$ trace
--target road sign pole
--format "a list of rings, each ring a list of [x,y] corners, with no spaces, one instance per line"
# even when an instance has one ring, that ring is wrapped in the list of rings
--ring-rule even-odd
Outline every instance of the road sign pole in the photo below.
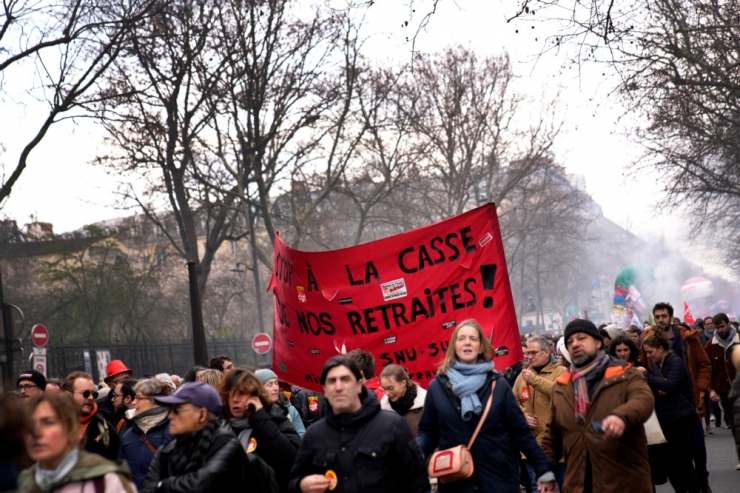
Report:
[[[2,310],[2,322],[4,334],[5,352],[6,357],[3,369],[3,387],[5,392],[6,392],[13,388],[13,372],[14,368],[13,361],[13,354],[12,341],[13,337],[10,313],[10,307],[6,305],[4,301],[2,281],[2,274],[0,268],[0,306]]]

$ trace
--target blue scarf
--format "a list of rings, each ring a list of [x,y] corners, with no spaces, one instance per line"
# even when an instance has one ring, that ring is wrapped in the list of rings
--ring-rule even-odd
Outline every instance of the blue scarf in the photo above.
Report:
[[[461,402],[461,413],[463,421],[469,421],[474,414],[480,415],[483,407],[476,392],[485,384],[488,372],[494,369],[494,362],[480,363],[472,365],[456,362],[446,370],[446,374],[452,384],[452,391],[457,395]]]
[[[55,470],[44,470],[38,463],[35,472],[35,480],[41,490],[45,492],[50,492],[57,488],[55,488],[75,466],[79,458],[79,450],[75,447],[60,463]]]

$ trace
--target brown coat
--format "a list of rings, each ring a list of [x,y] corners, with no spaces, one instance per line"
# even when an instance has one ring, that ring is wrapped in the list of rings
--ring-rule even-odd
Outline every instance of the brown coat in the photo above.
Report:
[[[541,371],[535,375],[529,383],[525,382],[521,374],[517,378],[512,389],[516,399],[525,416],[530,415],[538,417],[538,426],[536,430],[533,430],[539,444],[541,440],[541,435],[545,431],[549,417],[552,390],[555,384],[555,380],[567,369],[558,363],[550,363],[544,367]],[[526,392],[526,399],[522,397],[525,395],[525,387],[527,387]]]
[[[698,410],[703,414],[703,394],[708,392],[711,384],[712,372],[712,367],[709,359],[699,337],[699,331],[690,329],[679,324],[679,331],[686,344],[686,354],[683,359],[689,370],[691,376],[695,405]],[[652,369],[652,362],[648,360],[643,346],[640,350],[639,362],[647,367],[648,369]],[[642,335],[643,342],[654,331],[654,327],[644,331]]]
[[[627,368],[626,363],[612,358],[607,368],[603,379],[596,388],[584,424],[576,423],[574,405],[574,390],[570,372],[565,372],[556,380],[557,384],[553,389],[551,410],[547,428],[541,438],[541,445],[549,460],[554,464],[564,457],[566,466],[563,491],[570,493],[583,493],[587,460],[591,463],[593,493],[620,493],[628,491],[632,493],[653,493],[648,459],[647,444],[643,423],[650,417],[654,407],[654,396],[641,372],[633,368]],[[627,426],[622,438],[606,440],[593,429],[592,423],[601,421],[609,415],[616,415],[625,421]]]
[[[735,378],[737,373],[734,365],[732,359],[733,346],[740,347],[740,338],[736,333],[726,349],[718,342],[716,336],[707,342],[705,349],[712,366],[712,378],[709,390],[713,390],[718,393],[729,393],[731,389],[731,385]]]

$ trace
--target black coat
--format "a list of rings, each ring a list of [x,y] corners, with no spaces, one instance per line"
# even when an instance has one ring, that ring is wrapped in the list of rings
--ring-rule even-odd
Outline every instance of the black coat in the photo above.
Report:
[[[653,365],[652,369],[644,373],[647,381],[655,396],[655,411],[660,423],[669,423],[696,414],[696,409],[693,403],[693,394],[691,377],[688,368],[681,358],[672,353],[667,355],[662,365]]]
[[[230,431],[219,428],[216,432],[212,443],[201,466],[193,472],[177,476],[172,476],[170,466],[170,457],[177,443],[177,439],[172,440],[158,450],[150,466],[140,493],[166,493],[170,492],[187,493],[211,492],[218,493],[234,493],[250,491],[247,481],[248,466],[245,452],[234,435]],[[163,484],[158,488],[159,481]]]
[[[301,440],[290,420],[285,409],[274,404],[268,413],[264,408],[254,412],[249,419],[249,426],[242,428],[236,428],[227,421],[222,422],[222,427],[232,431],[238,438],[243,449],[247,450],[251,438],[255,439],[257,446],[253,453],[257,455],[273,469],[277,483],[282,492],[287,492],[289,474],[297,455]]]
[[[94,416],[88,425],[84,435],[84,450],[88,452],[97,454],[105,458],[113,461],[117,459],[121,441],[113,425],[109,422],[98,412]]]
[[[492,380],[497,379],[493,400],[487,417],[471,450],[475,471],[471,478],[439,485],[439,492],[472,492],[476,484],[482,492],[519,493],[519,452],[523,452],[539,477],[550,470],[550,465],[530,429],[507,381],[496,372],[489,372],[485,383],[479,390],[477,394],[484,409],[490,395]],[[418,433],[417,440],[425,456],[429,456],[438,447],[442,450],[463,444],[467,446],[480,419],[477,414],[468,422],[462,419],[459,399],[447,385],[449,381],[448,376],[438,375],[429,385]]]
[[[308,428],[290,475],[290,491],[300,492],[299,483],[304,477],[314,474],[325,475],[329,469],[337,474],[337,484],[332,493],[354,492],[371,493],[428,493],[430,489],[424,461],[407,423],[398,414],[381,410],[378,399],[363,386],[361,393],[362,406],[357,412],[335,415],[328,406],[325,417]]]

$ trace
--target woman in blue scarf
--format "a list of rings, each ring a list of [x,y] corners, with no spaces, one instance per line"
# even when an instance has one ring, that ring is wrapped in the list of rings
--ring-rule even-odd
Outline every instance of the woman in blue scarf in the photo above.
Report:
[[[427,458],[438,446],[441,451],[462,444],[467,445],[477,426],[491,392],[492,382],[496,381],[491,408],[470,451],[474,462],[474,474],[469,478],[439,485],[439,492],[474,492],[519,493],[519,455],[521,451],[533,465],[539,480],[543,482],[554,480],[548,461],[534,438],[507,382],[496,372],[492,361],[493,349],[478,323],[472,319],[461,322],[454,331],[444,359],[435,378],[429,386],[416,440]]]

